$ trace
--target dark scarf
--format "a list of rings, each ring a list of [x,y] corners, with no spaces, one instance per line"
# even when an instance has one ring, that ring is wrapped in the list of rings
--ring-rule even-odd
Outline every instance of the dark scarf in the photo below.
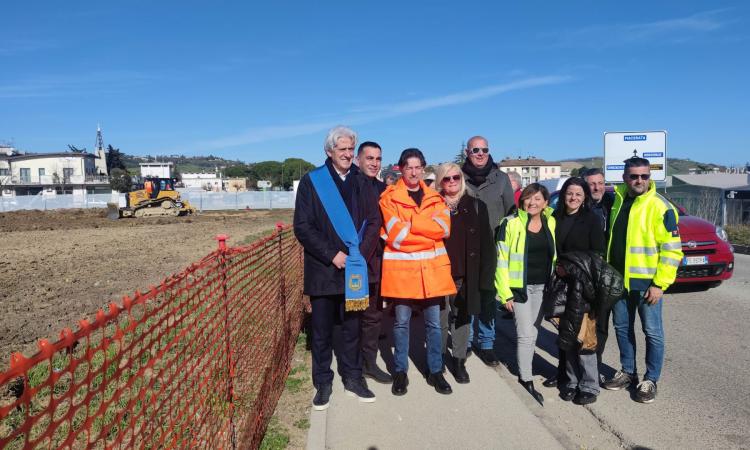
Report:
[[[467,182],[468,182],[475,186],[479,186],[485,182],[487,177],[495,165],[491,155],[488,154],[488,160],[485,166],[482,169],[475,167],[467,157],[462,168],[463,172],[467,175]]]

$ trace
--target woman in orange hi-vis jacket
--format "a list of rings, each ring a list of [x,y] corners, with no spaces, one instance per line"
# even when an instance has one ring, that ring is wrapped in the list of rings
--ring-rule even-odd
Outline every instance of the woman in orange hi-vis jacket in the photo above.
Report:
[[[410,148],[402,152],[398,163],[403,175],[396,184],[388,187],[381,196],[380,203],[384,226],[380,235],[386,242],[382,265],[381,294],[393,302],[395,311],[394,334],[394,345],[395,374],[392,389],[393,395],[404,395],[407,390],[408,380],[409,326],[413,308],[419,308],[423,313],[427,346],[428,383],[441,394],[449,394],[453,391],[441,373],[443,365],[440,319],[440,305],[444,296],[456,294],[456,288],[452,278],[450,262],[443,241],[450,234],[450,210],[442,197],[422,181],[423,171],[426,164],[423,154],[419,149]]]

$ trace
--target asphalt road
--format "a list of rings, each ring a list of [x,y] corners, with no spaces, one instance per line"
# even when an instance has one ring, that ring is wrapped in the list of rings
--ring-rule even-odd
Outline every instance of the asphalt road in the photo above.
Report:
[[[665,363],[656,401],[646,405],[635,402],[633,391],[603,391],[595,404],[583,408],[556,399],[556,390],[541,388],[547,400],[544,408],[534,406],[529,399],[528,404],[539,418],[571,447],[610,448],[617,442],[623,447],[664,449],[669,448],[750,448],[750,341],[746,340],[750,330],[750,255],[736,255],[736,268],[732,279],[708,291],[690,290],[667,293],[665,297],[664,312],[666,347]],[[554,371],[554,333],[545,331],[540,334],[538,356],[534,361],[537,386],[544,377]],[[496,350],[510,370],[514,371],[515,362],[512,321],[499,320]],[[611,368],[609,375],[619,367],[619,354],[612,327],[604,359]],[[637,322],[638,338],[637,363],[641,376],[645,370],[645,341]],[[500,375],[512,379],[514,375],[503,369]]]

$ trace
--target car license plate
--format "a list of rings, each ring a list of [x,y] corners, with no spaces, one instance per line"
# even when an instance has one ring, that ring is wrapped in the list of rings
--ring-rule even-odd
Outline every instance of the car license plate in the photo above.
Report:
[[[688,256],[683,259],[683,265],[703,265],[708,264],[708,257],[706,256]]]

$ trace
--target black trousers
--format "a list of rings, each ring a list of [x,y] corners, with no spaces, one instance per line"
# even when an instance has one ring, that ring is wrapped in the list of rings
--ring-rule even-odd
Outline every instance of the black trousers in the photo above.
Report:
[[[369,285],[369,292],[370,296],[368,308],[362,313],[360,318],[361,328],[360,340],[362,357],[362,360],[370,364],[375,364],[378,348],[379,335],[381,334],[381,325],[382,313],[380,293],[379,289],[380,287],[379,283],[374,283]]]
[[[611,309],[602,309],[598,313],[596,326],[597,344],[597,360],[600,367],[600,372],[601,374],[602,354],[603,354],[608,337],[609,325],[611,313]]]
[[[333,330],[336,323],[341,325],[340,343],[336,347],[341,350],[338,355],[339,372],[345,379],[353,379],[362,377],[362,364],[359,339],[361,312],[345,312],[344,294],[331,296],[311,296],[312,311],[311,324],[312,332],[311,347],[313,371],[312,375],[313,383],[316,387],[333,382],[334,373],[331,369],[333,354]]]

